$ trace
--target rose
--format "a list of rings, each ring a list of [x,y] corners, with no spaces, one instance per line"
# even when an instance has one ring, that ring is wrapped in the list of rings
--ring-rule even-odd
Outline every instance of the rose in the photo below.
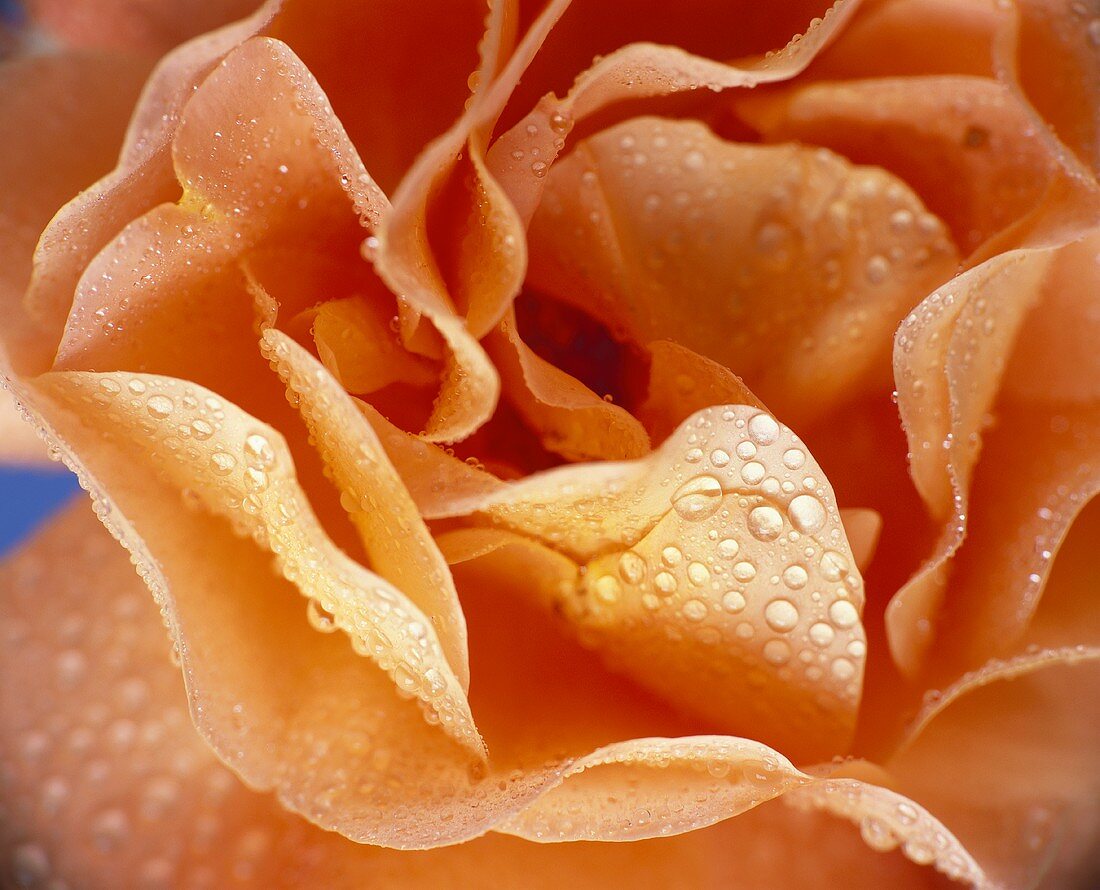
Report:
[[[117,169],[48,221],[49,212],[107,168],[142,64],[65,55],[12,61],[4,117],[26,135],[6,153],[5,322],[10,387],[56,453],[77,470],[163,610],[187,684],[193,729],[160,637],[125,565],[79,516],[69,516],[7,569],[3,621],[5,840],[16,880],[287,885],[455,882],[523,886],[575,880],[697,886],[745,873],[753,886],[933,880],[925,864],[975,884],[1064,884],[1087,871],[1097,818],[1095,720],[1070,698],[1095,672],[1087,585],[1096,441],[1092,310],[1095,134],[1081,110],[1096,91],[1080,10],[904,2],[839,6],[780,54],[751,60],[805,26],[811,10],[713,11],[646,9],[635,19],[554,3],[536,19],[492,6],[476,58],[484,10],[395,17],[384,5],[284,3],[167,56],[145,87]],[[51,130],[26,127],[37,90],[82,96]],[[357,840],[392,847],[446,847],[421,854],[361,848],[299,817]],[[91,45],[118,37],[48,19]],[[631,845],[532,845],[529,841],[636,840]],[[573,74],[639,36],[696,51],[634,43]],[[411,66],[404,45],[441,50]],[[135,35],[186,33],[137,21]]]

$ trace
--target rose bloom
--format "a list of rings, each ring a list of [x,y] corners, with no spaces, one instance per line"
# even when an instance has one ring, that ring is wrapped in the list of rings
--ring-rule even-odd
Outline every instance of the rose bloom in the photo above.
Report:
[[[1100,611],[1097,607],[1100,456],[1100,10],[1091,0],[745,0],[617,3],[606,0],[269,0],[39,0],[9,12],[0,77],[0,281],[5,460],[62,459],[91,494],[8,561],[0,574],[0,860],[5,886],[59,888],[181,887],[1095,887],[1100,833]]]

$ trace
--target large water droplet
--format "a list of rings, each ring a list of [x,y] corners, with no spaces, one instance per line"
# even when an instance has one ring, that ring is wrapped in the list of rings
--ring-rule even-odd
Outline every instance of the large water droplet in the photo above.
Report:
[[[824,527],[826,520],[826,514],[824,506],[815,496],[804,494],[794,498],[788,507],[788,515],[793,526],[799,531],[805,534],[813,534],[819,531]]]
[[[681,517],[689,521],[700,521],[714,515],[721,506],[722,498],[722,488],[718,480],[708,475],[700,475],[691,479],[679,488],[672,496],[671,501],[674,508]]]
[[[759,541],[773,541],[779,537],[783,529],[783,519],[778,510],[771,506],[765,505],[756,507],[750,511],[747,522],[750,531]]]
[[[798,610],[791,601],[784,599],[774,599],[765,607],[765,619],[770,628],[778,632],[787,632],[791,630],[797,625],[799,618]]]

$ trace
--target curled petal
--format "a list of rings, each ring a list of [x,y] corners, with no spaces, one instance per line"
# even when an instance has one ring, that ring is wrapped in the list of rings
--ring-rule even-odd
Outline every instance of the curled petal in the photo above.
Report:
[[[858,163],[880,165],[898,176],[919,194],[926,205],[950,226],[954,239],[967,253],[1038,205],[1057,168],[1058,159],[1043,142],[1034,138],[1034,123],[1026,109],[1006,86],[988,78],[951,76],[913,76],[900,78],[830,82],[783,88],[768,95],[748,96],[737,101],[737,111],[771,142],[798,141],[827,147]],[[896,225],[906,225],[906,217],[898,216]]]
[[[1095,753],[1100,742],[1095,715],[1079,703],[1093,698],[1100,675],[1097,648],[1083,646],[1029,653],[983,666],[929,699],[901,748],[886,764],[899,789],[932,809],[957,835],[993,879],[1007,886],[1079,886],[1087,883],[1089,869],[1094,867],[1095,840],[1100,827],[1096,790],[1100,778]]]
[[[617,667],[683,707],[732,729],[752,734],[804,758],[834,753],[846,744],[859,694],[866,644],[859,620],[863,592],[827,481],[798,439],[769,415],[752,408],[730,406],[697,412],[651,456],[629,463],[604,463],[562,468],[509,484],[496,494],[455,505],[455,510],[474,513],[473,521],[501,528],[499,547],[552,547],[584,569],[576,578],[567,572],[536,594]]]
[[[514,314],[510,310],[487,346],[501,374],[505,391],[521,415],[539,434],[544,447],[570,460],[627,459],[641,456],[649,450],[649,437],[638,421],[624,409],[605,400],[567,373],[541,358],[523,342],[517,329]]]
[[[531,284],[593,314],[613,330],[642,343],[668,338],[733,370],[778,415],[804,420],[825,412],[835,401],[888,385],[888,338],[898,321],[931,288],[953,274],[957,256],[941,224],[902,183],[879,169],[856,167],[829,152],[792,145],[762,147],[725,142],[698,123],[642,118],[623,123],[583,142],[549,175],[546,196],[531,225]]]
[[[919,671],[933,642],[942,656],[937,667],[947,672],[972,665],[1011,645],[1021,636],[1037,602],[1052,556],[1070,523],[1096,489],[1097,424],[1093,378],[1072,357],[1082,356],[1092,325],[1088,298],[1096,236],[1092,234],[1075,244],[1010,251],[985,262],[928,297],[900,328],[894,345],[899,407],[908,437],[913,478],[932,514],[944,523],[934,555],[892,600],[886,615],[891,651],[904,671]],[[970,544],[959,550],[969,521],[975,522]],[[944,598],[954,585],[968,593]]]
[[[109,243],[128,222],[166,201],[174,200],[179,195],[169,150],[179,125],[181,112],[196,87],[226,53],[264,28],[276,12],[277,2],[266,3],[249,18],[193,40],[166,56],[151,76],[135,110],[117,167],[92,187],[80,193],[61,209],[43,232],[34,258],[34,275],[25,299],[29,313],[50,331],[50,351],[60,339],[78,281],[92,257]],[[38,358],[39,365],[48,365],[51,354]]]
[[[374,432],[352,400],[307,351],[273,327],[262,333],[261,348],[294,397],[315,445],[341,491],[341,502],[358,528],[373,569],[393,584],[428,616],[439,638],[446,659],[466,691],[470,685],[465,621],[450,574],[415,506]]]
[[[488,167],[509,196],[524,224],[530,221],[541,200],[547,171],[565,147],[566,137],[575,125],[618,103],[691,91],[704,87],[714,91],[782,81],[801,73],[856,12],[858,1],[837,0],[820,19],[813,19],[804,35],[797,35],[783,49],[742,65],[725,64],[690,54],[674,46],[659,46],[652,43],[632,43],[600,59],[578,77],[563,100],[552,94],[543,98],[534,109],[495,142],[488,156]]]
[[[286,444],[277,432],[217,398],[214,393],[171,378],[121,373],[110,375],[81,372],[52,372],[36,380],[35,388],[65,412],[81,412],[78,423],[68,422],[73,439],[99,438],[97,446],[157,468],[163,479],[184,497],[231,522],[237,534],[249,536],[275,556],[281,570],[312,601],[318,624],[333,625],[348,634],[356,651],[375,660],[403,692],[417,696],[446,732],[474,752],[483,755],[483,745],[472,721],[462,686],[447,660],[432,623],[401,590],[351,560],[327,538],[296,480]],[[462,626],[454,608],[432,601],[459,671],[464,668]],[[421,601],[425,589],[446,599],[446,588],[437,591],[430,583],[421,586]]]

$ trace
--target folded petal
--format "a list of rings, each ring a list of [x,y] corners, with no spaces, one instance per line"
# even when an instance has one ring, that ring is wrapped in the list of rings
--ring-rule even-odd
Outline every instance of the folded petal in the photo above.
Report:
[[[1085,886],[1094,874],[1096,842],[1100,834],[1100,762],[1095,755],[1100,743],[1100,727],[1092,710],[1080,704],[1093,699],[1100,679],[1100,648],[1074,647],[1060,650],[1044,650],[987,665],[931,697],[902,747],[887,764],[899,790],[926,804],[958,836],[989,875],[1006,886]]]
[[[785,87],[766,95],[753,95],[737,99],[736,110],[771,142],[797,141],[827,147],[858,163],[880,165],[900,178],[919,195],[925,205],[951,227],[954,240],[966,253],[1037,206],[1057,167],[1057,157],[1043,141],[1034,138],[1034,120],[1010,89],[990,78],[928,75],[881,79],[815,83],[807,86]],[[906,225],[905,217],[899,215],[896,225]]]
[[[798,439],[769,415],[744,406],[706,409],[693,416],[651,456],[629,463],[608,462],[556,469],[507,485],[496,494],[452,507],[501,530],[498,547],[548,547],[568,558],[573,568],[529,594],[563,617],[580,637],[638,682],[719,726],[765,740],[800,758],[830,756],[845,747],[859,698],[865,643],[859,620],[863,592],[827,481]]]
[[[138,881],[151,886],[234,883],[258,887],[320,886],[350,888],[369,884],[469,886],[491,873],[495,884],[556,887],[564,877],[593,888],[626,877],[641,887],[665,887],[687,879],[693,886],[830,887],[843,878],[853,887],[928,887],[932,877],[895,854],[873,854],[862,847],[855,832],[820,816],[768,803],[710,829],[629,844],[535,844],[495,834],[446,850],[412,853],[356,845],[284,811],[270,796],[248,790],[206,749],[190,724],[157,615],[120,552],[83,509],[69,515],[3,571],[0,613],[0,692],[6,713],[19,715],[0,724],[7,829],[0,843],[4,869],[20,883],[56,879],[105,885]],[[648,814],[629,808],[630,830],[640,833],[647,819],[656,833],[707,803],[695,797],[705,787],[735,802],[741,767],[760,772],[743,787],[764,798],[771,794],[770,770],[811,789],[819,779],[789,770],[782,758],[741,740],[727,739],[705,748],[703,740],[654,741],[647,766],[640,763],[633,776],[667,792]],[[491,651],[516,659],[514,631],[523,639],[519,672],[487,671],[500,693],[526,688],[526,670],[546,672],[539,682],[550,717],[532,732],[532,741],[558,734],[576,710],[556,706],[575,700],[583,654],[552,638],[541,643],[537,622],[504,627],[483,612]],[[616,807],[608,792],[625,801],[647,793],[641,782],[615,789],[614,772],[627,769],[614,752],[575,769],[598,781],[573,817],[580,831],[589,813],[613,819]],[[456,820],[444,810],[424,809],[416,775],[396,783],[388,821],[419,817],[427,833],[443,837]],[[593,728],[620,722],[623,689],[598,678],[588,686],[594,700],[581,708]],[[373,739],[365,752],[376,771],[390,769],[411,743],[427,769],[433,753],[415,732],[394,748]],[[713,759],[720,746],[746,749],[748,760]],[[493,809],[501,791],[493,777],[478,809]],[[697,771],[681,767],[701,747]],[[682,783],[663,784],[661,774],[681,777]],[[354,756],[347,768],[367,776]],[[509,618],[525,614],[505,606]]]
[[[116,168],[92,187],[80,193],[61,209],[43,232],[34,259],[34,275],[25,298],[28,311],[46,329],[47,335],[35,358],[39,370],[47,366],[60,339],[78,281],[92,257],[115,237],[127,223],[163,202],[175,200],[180,193],[172,167],[170,144],[180,122],[180,113],[196,87],[227,52],[265,27],[276,11],[276,3],[267,3],[247,19],[191,41],[165,57],[151,76],[138,103]],[[73,187],[65,197],[76,193]]]
[[[731,369],[777,414],[796,423],[824,413],[838,400],[888,385],[887,338],[904,314],[955,269],[956,254],[941,224],[902,183],[879,169],[856,167],[828,152],[791,145],[765,147],[725,142],[698,123],[641,118],[621,124],[581,143],[548,177],[546,197],[531,224],[531,284],[596,316],[608,326],[641,343],[668,338]]]
[[[496,331],[490,336],[487,348],[501,374],[505,393],[523,418],[539,435],[544,447],[570,460],[618,460],[638,457],[649,451],[649,437],[638,421],[624,409],[605,400],[572,376],[539,356],[524,343],[519,334],[514,313],[510,309]]]
[[[1098,427],[1095,379],[1086,353],[1095,321],[1091,298],[1097,235],[1093,234],[1062,247],[1020,249],[995,256],[928,297],[898,331],[895,352],[899,407],[909,440],[912,476],[932,514],[945,524],[934,554],[892,601],[886,618],[891,650],[903,671],[918,671],[934,641],[938,655],[934,668],[947,677],[1013,645],[1022,634],[1038,600],[1051,557],[1076,514],[1096,491]],[[969,523],[973,524],[967,546],[960,548]]]
[[[1100,169],[1100,114],[1096,110],[1100,93],[1100,62],[1096,51],[1100,43],[1100,17],[1087,6],[1065,0],[1024,0],[1015,4],[1014,41],[1007,39],[1004,45],[1015,51],[1006,54],[1006,62],[1023,92],[1064,144],[1094,173]]]
[[[525,224],[529,222],[541,200],[546,172],[565,148],[567,135],[578,124],[619,103],[691,92],[703,87],[716,92],[737,87],[749,87],[786,80],[804,70],[855,14],[859,2],[839,0],[810,22],[804,34],[796,34],[781,50],[756,57],[743,64],[727,64],[687,53],[677,46],[662,46],[652,43],[617,44],[609,55],[596,59],[595,64],[578,76],[563,100],[552,93],[542,98],[532,111],[497,139],[487,157],[488,168],[499,182]],[[748,51],[763,54],[765,49],[756,45]],[[771,22],[783,26],[784,20]]]

